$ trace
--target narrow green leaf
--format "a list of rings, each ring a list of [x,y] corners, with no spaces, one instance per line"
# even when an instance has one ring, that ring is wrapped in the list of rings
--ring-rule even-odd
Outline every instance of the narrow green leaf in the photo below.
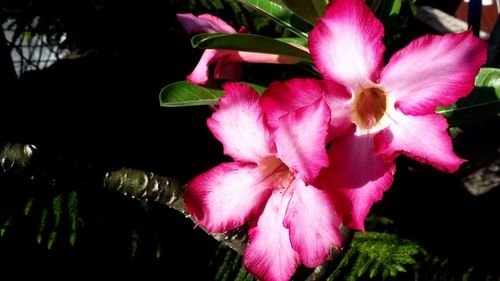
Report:
[[[47,208],[43,208],[42,211],[40,222],[38,229],[38,233],[36,237],[36,240],[38,244],[40,244],[42,243],[42,239],[43,233],[46,228],[46,223],[49,212]]]
[[[155,256],[157,259],[161,258],[163,251],[162,247],[161,242],[160,236],[158,232],[155,232],[156,244],[155,242],[156,246]]]
[[[296,15],[287,8],[274,2],[270,0],[238,0],[246,5],[251,7],[265,14],[270,17],[274,21],[288,29],[292,32],[302,37],[307,38],[309,32],[313,26]]]
[[[5,221],[0,229],[0,237],[3,237],[6,233],[7,230],[12,224],[13,219],[12,216],[8,218],[7,217],[6,221]]]
[[[47,243],[47,249],[51,250],[53,245],[56,241],[57,237],[57,229],[61,222],[62,212],[63,198],[61,194],[60,194],[53,198],[52,204],[53,216],[54,216],[53,223],[54,223],[53,228],[49,236]]]
[[[62,214],[62,210],[63,198],[61,194],[60,194],[53,198],[53,204],[52,206],[54,218],[54,229],[55,229],[60,225]]]
[[[457,103],[446,107],[438,107],[436,112],[447,118],[450,125],[455,126],[479,121],[495,117],[500,115],[500,69],[494,68],[482,68],[476,77],[475,84],[475,88],[472,93],[468,96],[459,100]]]
[[[56,240],[57,236],[57,232],[54,230],[50,233],[47,244],[47,249],[50,250],[52,249],[53,245]]]
[[[317,19],[325,14],[326,1],[322,0],[271,0],[278,4],[286,7],[290,9],[294,13],[305,20],[313,25],[317,23]]]
[[[140,238],[137,229],[134,228],[132,231],[131,238],[131,257],[133,258],[136,256],[138,247],[139,240]]]
[[[303,47],[308,48],[308,42],[307,38],[299,37],[287,37],[283,38],[275,38],[276,40],[290,44],[295,44]]]
[[[389,15],[398,15],[400,13],[402,2],[404,0],[394,0]]]
[[[77,192],[73,191],[68,195],[67,204],[68,213],[71,223],[71,233],[69,238],[69,242],[71,246],[74,246],[76,241],[77,235],[77,228],[79,224],[78,203],[78,197]]]
[[[217,104],[218,99],[222,97],[224,94],[223,90],[219,89],[213,89],[200,86],[192,84],[186,81],[179,81],[168,85],[163,88],[160,93],[160,105],[166,107],[174,107],[191,106],[204,105]]]
[[[260,94],[261,96],[266,89],[266,87],[259,85],[247,82],[240,82],[247,85],[251,87],[258,92],[259,96]]]
[[[254,34],[250,34],[238,33],[234,34],[220,33],[212,33],[210,34],[202,34],[192,37],[191,41],[194,48],[209,49],[219,49],[234,50],[252,52],[285,55],[296,58],[302,61],[313,63],[310,54],[300,48],[276,39]]]
[[[24,215],[27,216],[28,216],[32,208],[35,198],[36,197],[31,197],[27,202],[24,209]]]
[[[182,107],[187,106],[210,105],[218,104],[218,99],[224,96],[224,91],[221,89],[214,89],[192,84],[186,81],[178,81],[165,86],[160,93],[160,105],[166,107]],[[248,85],[256,90],[261,95],[266,88],[256,84],[245,82],[241,82]]]
[[[158,243],[156,250],[156,255],[155,255],[157,259],[161,258],[162,254],[162,249],[160,245]]]
[[[394,267],[394,269],[400,272],[406,272],[406,269],[400,264],[395,264]]]

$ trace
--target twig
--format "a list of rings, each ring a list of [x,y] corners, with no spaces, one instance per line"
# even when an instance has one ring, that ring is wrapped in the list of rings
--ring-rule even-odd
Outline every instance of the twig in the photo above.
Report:
[[[180,181],[168,177],[155,174],[150,172],[127,168],[123,168],[118,170],[107,173],[104,179],[104,188],[138,199],[158,202],[178,211],[186,217],[194,222],[193,217],[188,213],[182,197],[185,187]],[[4,172],[20,172],[29,166],[34,155],[38,153],[38,149],[34,145],[16,144],[6,143],[0,151],[0,166]],[[342,248],[332,250],[332,256],[331,260],[324,264],[315,268],[305,279],[307,281],[316,281],[325,280],[333,271],[342,259],[343,255],[348,249],[351,243],[354,232],[350,229],[346,228],[342,226],[343,242]],[[222,243],[228,246],[240,254],[243,254],[248,243],[247,226],[243,226],[224,233],[207,233]]]
[[[151,172],[142,171],[128,168],[122,168],[122,169],[108,173],[107,174],[104,181],[104,187],[138,199],[142,199],[159,202],[182,213],[187,218],[195,222],[193,217],[189,214],[183,201],[182,194],[185,188],[179,181],[163,176],[157,175]],[[209,233],[212,237],[231,248],[242,255],[248,242],[248,238],[246,234],[246,227],[240,227],[228,232],[222,233]]]
[[[134,198],[156,201],[166,205],[180,212],[190,219],[194,222],[193,217],[188,213],[182,197],[185,186],[180,184],[179,182],[168,177],[156,175],[150,172],[141,171],[127,168],[122,169],[106,174],[105,188],[116,191]],[[330,275],[340,262],[344,254],[348,249],[353,238],[354,230],[341,226],[341,230],[343,237],[343,244],[341,249],[332,249],[332,258],[324,264],[315,268],[311,274],[307,277],[306,281],[316,281],[325,280]],[[225,233],[208,233],[216,239],[242,255],[248,242],[247,231],[247,227],[243,226]]]

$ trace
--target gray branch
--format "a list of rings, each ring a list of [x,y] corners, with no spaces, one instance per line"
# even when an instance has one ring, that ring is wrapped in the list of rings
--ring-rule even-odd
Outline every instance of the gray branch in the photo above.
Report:
[[[158,202],[178,211],[195,223],[194,219],[187,210],[182,197],[185,186],[178,181],[164,176],[157,175],[151,172],[142,171],[128,168],[123,168],[119,170],[107,173],[104,182],[104,187],[110,190],[116,191],[134,198]],[[240,227],[225,233],[208,233],[213,237],[231,248],[242,255],[248,241],[245,227]]]
[[[193,217],[187,212],[186,207],[182,198],[182,194],[185,188],[179,181],[163,176],[156,175],[152,173],[128,168],[124,168],[107,174],[105,180],[105,187],[107,188],[135,198],[156,201],[166,205],[178,211],[194,222]],[[348,228],[341,226],[341,230],[343,237],[343,243],[342,248],[332,248],[332,258],[326,263],[315,268],[305,281],[314,281],[325,280],[333,271],[337,266],[350,245],[353,237],[354,231]],[[248,243],[247,230],[247,226],[243,226],[224,233],[207,233],[242,255]]]
[[[105,175],[104,182],[104,188],[113,191],[138,199],[158,202],[176,210],[195,223],[194,219],[188,212],[184,203],[182,195],[186,186],[179,181],[165,176],[157,175],[151,172],[127,168],[122,169],[110,172]],[[21,172],[29,166],[34,155],[38,154],[38,150],[34,145],[16,144],[10,144],[8,143],[3,145],[0,155],[0,166],[4,172],[10,173],[15,172]],[[331,274],[338,264],[349,247],[353,237],[354,231],[345,227],[341,226],[341,231],[343,235],[343,243],[342,248],[332,248],[332,252],[331,259],[324,264],[315,268],[307,278],[306,281],[314,281],[325,280]],[[246,225],[224,233],[207,233],[222,243],[228,246],[240,254],[243,254],[248,242],[247,227]]]

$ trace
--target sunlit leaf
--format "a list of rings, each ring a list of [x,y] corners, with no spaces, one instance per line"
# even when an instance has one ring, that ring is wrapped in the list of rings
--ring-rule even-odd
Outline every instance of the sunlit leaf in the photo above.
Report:
[[[25,216],[28,216],[30,213],[32,209],[35,198],[33,197],[31,197],[27,202],[25,206],[24,211]]]
[[[78,196],[76,192],[77,191],[73,191],[68,195],[67,204],[68,213],[71,223],[71,232],[69,240],[70,244],[70,245],[74,246],[76,241],[77,235],[77,229],[80,223],[81,218],[80,220],[78,209]]]
[[[270,17],[274,21],[288,29],[292,32],[302,37],[307,38],[309,32],[313,26],[296,15],[287,8],[274,2],[270,0],[239,0],[240,2],[253,8],[265,14]]]
[[[463,124],[475,122],[495,117],[500,115],[500,69],[494,68],[482,68],[476,77],[475,84],[475,88],[470,95],[460,100],[455,104],[445,107],[440,107],[435,111],[446,117],[451,126],[455,126]]]
[[[186,81],[178,81],[180,82],[175,82],[168,85],[163,88],[160,93],[160,105],[166,107],[182,107],[187,106],[210,105],[218,104],[218,99],[224,96],[224,91],[221,89],[216,89],[192,84]],[[266,88],[262,86],[246,82],[242,82],[248,85],[255,89],[261,95]]]
[[[194,48],[209,49],[219,49],[234,50],[252,52],[285,55],[299,59],[299,60],[313,63],[309,53],[295,46],[276,39],[254,34],[250,34],[238,33],[234,34],[220,33],[212,33],[210,34],[202,34],[194,36],[191,41]]]
[[[312,24],[317,24],[317,19],[325,14],[325,10],[326,4],[325,0],[271,0],[278,4],[286,7],[290,9],[294,13],[308,22]]]
[[[218,99],[222,97],[224,93],[222,89],[213,89],[200,86],[192,84],[186,81],[179,81],[168,85],[163,88],[160,93],[160,105],[166,107],[175,107],[190,106],[203,105],[216,104]]]
[[[259,93],[259,95],[263,95],[262,94],[267,88],[263,86],[252,83],[246,82],[240,82],[247,85],[251,87]]]
[[[307,38],[299,37],[288,37],[284,38],[275,38],[276,40],[290,44],[295,44],[304,47],[308,48],[308,42]]]
[[[394,0],[392,4],[392,6],[389,14],[392,15],[398,15],[400,13],[402,2],[404,0]]]
[[[414,241],[402,238],[390,233],[368,231],[365,233],[356,233],[349,249],[333,273],[327,280],[345,280],[349,281],[360,280],[369,280],[365,277],[376,278],[378,280],[385,280],[389,276],[395,276],[400,272],[406,272],[406,270],[417,263],[416,259],[421,257],[427,255],[427,251]]]

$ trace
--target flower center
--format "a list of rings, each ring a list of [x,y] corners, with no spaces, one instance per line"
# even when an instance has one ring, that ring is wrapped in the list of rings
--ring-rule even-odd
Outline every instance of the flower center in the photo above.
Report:
[[[295,178],[293,174],[290,170],[289,167],[278,158],[276,157],[270,157],[261,162],[260,166],[261,168],[261,172],[264,176],[266,180],[270,180],[273,182],[276,189],[283,189],[287,190]]]
[[[387,124],[387,112],[390,103],[385,92],[382,88],[376,86],[372,86],[368,88],[362,88],[355,91],[353,101],[351,105],[352,119],[359,129],[367,130],[371,132],[383,129]]]

